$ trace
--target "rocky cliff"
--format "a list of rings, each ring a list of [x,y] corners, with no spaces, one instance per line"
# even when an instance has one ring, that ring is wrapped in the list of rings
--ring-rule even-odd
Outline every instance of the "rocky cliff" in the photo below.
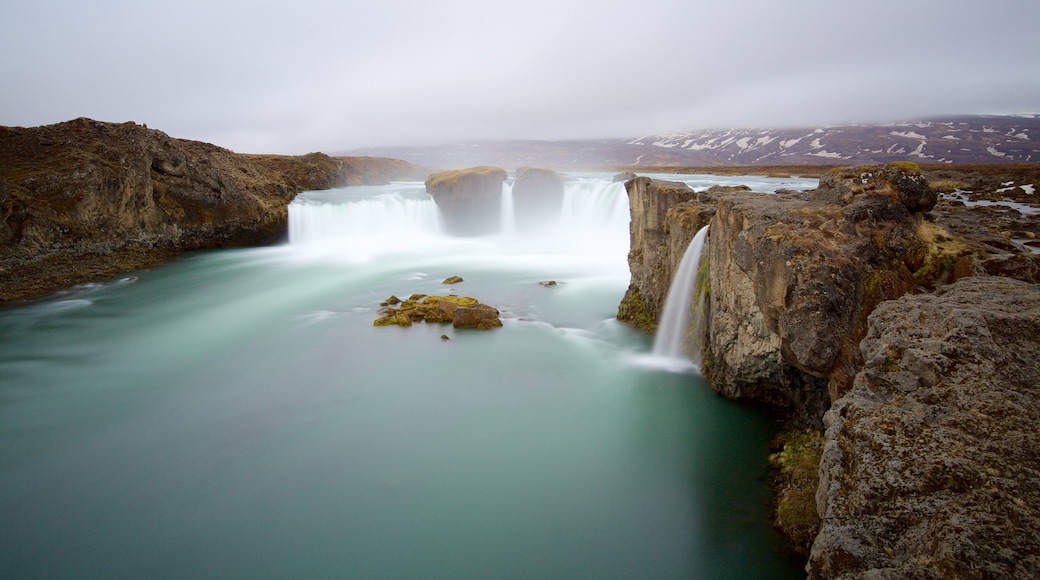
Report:
[[[425,182],[427,192],[432,196],[440,211],[446,230],[457,235],[480,235],[498,232],[501,225],[501,207],[504,181],[507,177],[506,171],[496,167],[481,166],[466,169],[441,172],[430,175]]]
[[[241,155],[213,145],[172,138],[162,132],[132,123],[107,123],[82,119],[36,128],[0,127],[0,301],[35,296],[83,281],[157,263],[185,250],[261,243],[286,232],[288,204],[299,190],[319,189],[400,175],[415,168],[396,161],[344,160],[317,153],[297,157]],[[367,167],[367,173],[357,174],[358,166]]]
[[[826,437],[817,502],[823,525],[812,549],[809,570],[813,578],[1037,578],[1040,571],[1040,426],[1040,286],[1001,277],[968,277],[930,294],[908,296],[881,304],[870,317],[870,331],[861,344],[866,364],[856,377],[853,388],[828,411]]]
[[[618,319],[631,325],[649,331],[656,329],[658,319],[664,306],[670,281],[696,231],[708,223],[715,211],[715,198],[710,194],[699,194],[684,183],[656,180],[645,177],[638,177],[625,183],[631,210],[629,265],[633,277],[619,308]]]
[[[1018,467],[969,461],[1005,449],[994,438],[1023,442],[1031,436],[1035,418],[1028,391],[1036,388],[1036,285],[1040,259],[1021,240],[1032,234],[1030,219],[1016,210],[973,207],[938,197],[912,163],[837,169],[826,174],[815,191],[757,194],[744,191],[691,192],[674,184],[641,178],[628,182],[632,213],[631,285],[619,309],[619,319],[652,328],[683,245],[704,222],[710,222],[709,244],[702,258],[702,287],[707,286],[704,371],[714,389],[725,397],[775,409],[790,425],[820,429],[824,413],[831,408],[818,506],[780,506],[802,530],[812,530],[817,507],[825,523],[813,549],[812,574],[818,577],[942,577],[1031,576],[1037,564],[1023,557],[1037,553],[1034,487],[1014,483],[1037,475],[1040,455],[1009,454]],[[1009,550],[997,554],[997,544],[983,545],[971,530],[977,520],[983,530],[1013,534]],[[934,440],[915,438],[932,418],[953,416],[946,434]],[[989,326],[979,334],[997,338],[994,346],[961,337]],[[1003,387],[975,387],[994,375]],[[923,521],[910,538],[901,539],[916,518]],[[978,507],[982,512],[969,521],[966,506]],[[938,542],[922,541],[945,526]],[[938,300],[942,308],[926,311],[927,300]],[[883,507],[887,500],[909,502],[905,505]],[[810,489],[787,495],[812,498]],[[1022,497],[1005,494],[1008,489],[1024,490]],[[969,396],[973,391],[981,395],[974,408]],[[971,418],[979,424],[969,429],[963,423]],[[1006,320],[1009,331],[993,331]]]
[[[512,189],[516,227],[519,232],[534,233],[552,229],[558,224],[564,197],[564,179],[552,169],[523,167],[517,170]]]

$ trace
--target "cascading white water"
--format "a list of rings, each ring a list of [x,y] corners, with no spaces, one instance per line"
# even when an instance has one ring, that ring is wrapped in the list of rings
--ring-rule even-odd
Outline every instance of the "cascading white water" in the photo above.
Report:
[[[508,182],[503,182],[500,216],[500,230],[503,235],[514,235],[516,228],[515,207],[513,197],[512,184]]]
[[[702,343],[699,333],[701,304],[692,305],[701,256],[706,245],[708,226],[704,226],[697,233],[685,252],[678,269],[670,285],[661,317],[661,323],[657,331],[652,352],[653,356],[674,360],[691,361],[700,371]],[[687,335],[692,327],[697,335],[690,343],[689,352],[686,351]]]
[[[305,250],[331,252],[350,261],[366,261],[379,254],[407,251],[423,240],[440,236],[440,220],[438,208],[432,198],[426,194],[422,184],[395,184],[388,186],[342,188],[324,191],[306,192],[297,197],[289,206],[289,245]]]
[[[629,213],[628,198],[623,185],[598,176],[581,176],[566,182],[558,220],[545,220],[551,225],[537,233],[521,234],[517,232],[511,183],[503,184],[499,235],[480,238],[456,238],[442,231],[438,208],[421,183],[397,183],[383,186],[351,187],[301,193],[289,207],[289,244],[306,255],[322,255],[354,262],[368,261],[379,255],[418,251],[505,255],[523,254],[546,263],[577,253],[583,256],[582,262],[611,263],[611,271],[627,275],[628,229]]]

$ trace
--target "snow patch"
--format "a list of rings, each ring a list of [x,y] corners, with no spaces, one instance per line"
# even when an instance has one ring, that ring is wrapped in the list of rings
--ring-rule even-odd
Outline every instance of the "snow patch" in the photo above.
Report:
[[[890,134],[894,136],[915,139],[926,139],[926,136],[917,133],[912,131],[904,132],[895,131],[891,131]]]
[[[960,140],[959,138],[952,135],[947,135],[941,138],[944,139],[957,141]]]
[[[1002,158],[1007,156],[1006,155],[1006,154],[997,150],[994,146],[989,146],[988,145],[987,150],[991,155]]]
[[[843,156],[838,153],[829,152],[825,150],[822,150],[817,152],[807,153],[807,155],[818,156],[818,157],[834,159],[849,159],[849,156]]]

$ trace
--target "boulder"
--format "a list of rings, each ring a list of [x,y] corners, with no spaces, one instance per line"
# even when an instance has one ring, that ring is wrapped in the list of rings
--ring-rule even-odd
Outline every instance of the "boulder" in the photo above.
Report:
[[[501,222],[501,206],[504,182],[507,176],[506,171],[495,167],[482,166],[472,168],[436,173],[428,177],[425,183],[427,192],[432,196],[440,211],[446,231],[451,234],[469,236],[493,234],[500,230]]]
[[[530,233],[553,229],[558,225],[564,197],[564,180],[553,170],[541,168],[524,167],[517,170],[512,192],[517,232]]]
[[[455,309],[452,318],[452,323],[455,328],[465,328],[490,329],[501,327],[502,323],[500,319],[498,310],[490,306],[483,304],[479,304],[472,306],[461,306]]]
[[[812,578],[1040,578],[1040,455],[1036,449],[1040,428],[1040,286],[1006,278],[981,276],[965,278],[929,294],[911,295],[881,304],[869,317],[869,332],[860,345],[866,366],[856,375],[853,389],[837,400],[826,416],[826,437],[816,503],[823,524],[814,544],[807,569]]]

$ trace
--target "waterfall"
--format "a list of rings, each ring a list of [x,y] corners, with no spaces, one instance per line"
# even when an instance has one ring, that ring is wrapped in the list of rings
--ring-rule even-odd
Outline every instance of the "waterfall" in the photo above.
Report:
[[[504,235],[509,236],[514,234],[516,230],[515,208],[512,189],[512,184],[507,181],[502,184],[502,192],[500,216],[500,232]]]
[[[303,250],[334,254],[353,261],[366,261],[378,255],[413,250],[417,246],[440,235],[439,212],[433,199],[427,195],[422,184],[394,184],[390,186],[352,187],[301,193],[289,206],[289,245]]]
[[[691,304],[695,290],[701,255],[706,245],[708,226],[704,226],[697,233],[685,252],[678,269],[670,285],[661,319],[661,323],[656,334],[652,352],[655,357],[670,359],[690,360],[700,371],[702,343],[700,327],[702,304]],[[696,335],[690,343],[690,352],[685,352],[687,335],[692,327]]]
[[[623,183],[613,183],[602,177],[580,176],[566,182],[557,221],[546,218],[546,228],[538,233],[517,231],[512,183],[503,183],[498,235],[464,239],[452,236],[441,230],[440,210],[422,183],[395,183],[378,186],[359,186],[301,193],[289,206],[289,246],[304,256],[318,255],[355,262],[371,260],[378,256],[427,251],[431,253],[460,252],[464,246],[484,245],[509,254],[523,253],[547,257],[580,254],[585,257],[583,263],[609,262],[611,275],[627,275],[628,232],[629,214],[628,199]]]

